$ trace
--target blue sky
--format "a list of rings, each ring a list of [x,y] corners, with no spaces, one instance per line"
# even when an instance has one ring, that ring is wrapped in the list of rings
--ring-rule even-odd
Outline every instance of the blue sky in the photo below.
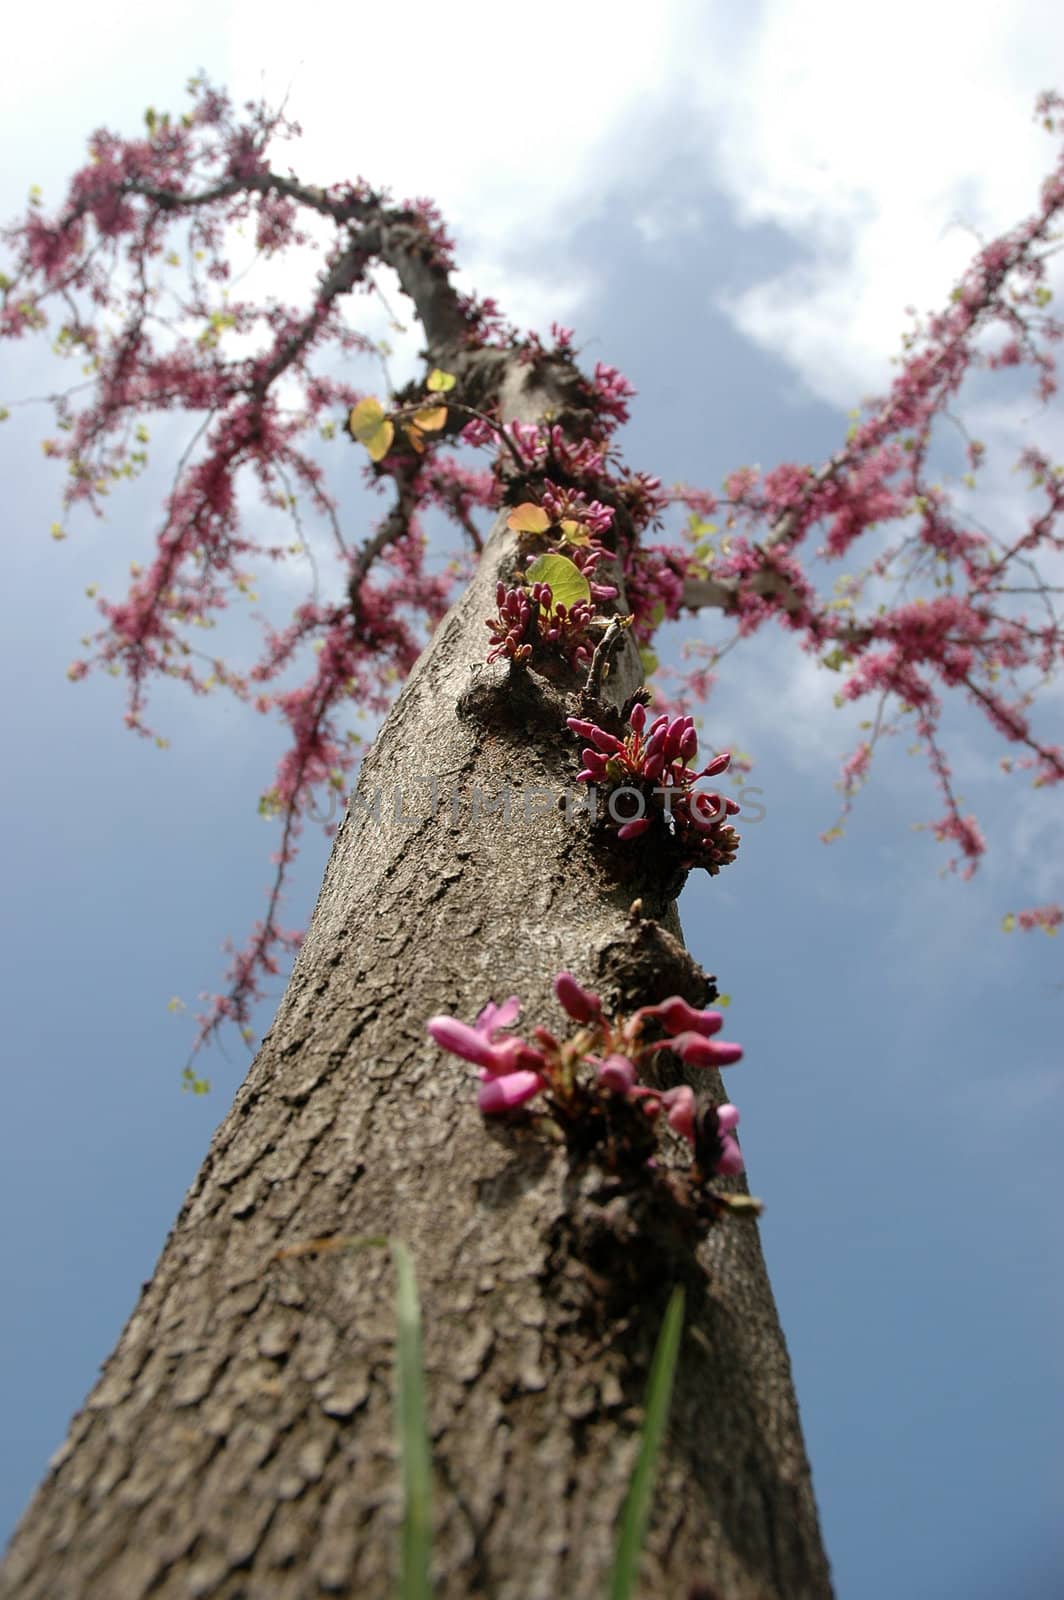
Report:
[[[1045,61],[1064,59],[1064,27],[1046,4],[1021,6],[974,32],[962,7],[898,5],[876,27],[843,6],[762,5],[738,31],[720,7],[675,4],[649,36],[644,7],[538,5],[536,29],[488,39],[479,6],[419,14],[418,51],[400,56],[381,19],[336,24],[314,3],[300,7],[301,40],[240,3],[194,8],[177,21],[114,5],[112,30],[77,10],[57,16],[50,59],[14,41],[0,76],[5,158],[0,211],[11,216],[34,181],[52,198],[93,126],[135,127],[146,105],[178,107],[185,78],[200,65],[242,93],[287,88],[307,137],[289,160],[312,182],[360,173],[443,202],[473,281],[524,323],[572,322],[587,353],[625,370],[641,391],[623,444],[634,466],[712,486],[741,463],[823,458],[840,442],[848,406],[887,380],[907,305],[940,301],[973,243],[1027,211],[1052,147],[1029,123]],[[838,804],[832,781],[855,724],[830,703],[837,682],[769,633],[729,656],[705,723],[712,742],[752,750],[766,818],[745,828],[740,862],[718,879],[690,885],[681,908],[690,944],[733,998],[729,1030],[747,1049],[731,1080],[753,1186],[769,1203],[762,1234],[791,1349],[828,1548],[844,1600],[1034,1598],[1064,1585],[1061,1492],[1062,941],[998,933],[1008,908],[1064,895],[1060,798],[1034,795],[996,773],[997,748],[962,707],[950,725],[961,785],[992,839],[991,857],[971,884],[940,876],[944,852],[910,824],[938,812],[924,767],[889,747],[841,844],[818,843]],[[201,1100],[179,1092],[189,1026],[166,1003],[216,983],[225,936],[241,939],[261,906],[273,836],[255,808],[282,744],[275,728],[227,703],[160,694],[155,705],[166,753],[122,730],[121,686],[104,677],[71,686],[64,673],[94,615],[84,586],[111,583],[149,546],[160,480],[146,479],[60,545],[49,538],[60,485],[38,451],[46,413],[20,409],[0,432],[8,546],[4,649],[6,752],[0,795],[8,857],[4,987],[7,1093],[0,1148],[4,1306],[0,1316],[0,1531],[8,1531],[119,1331],[245,1066],[239,1040],[206,1064],[215,1092]],[[41,351],[5,349],[0,401],[37,393],[52,380]],[[289,904],[292,922],[311,909],[328,847],[308,836]],[[336,453],[353,528],[369,513],[349,453]],[[1056,424],[1011,405],[989,416],[1000,436]],[[987,490],[999,527],[1017,507],[1004,465]],[[297,591],[264,594],[281,613]]]

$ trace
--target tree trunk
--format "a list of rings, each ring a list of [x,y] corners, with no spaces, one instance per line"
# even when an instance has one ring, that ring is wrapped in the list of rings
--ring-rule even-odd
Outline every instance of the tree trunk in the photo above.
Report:
[[[481,665],[497,573],[513,560],[513,541],[500,518],[470,589],[437,631],[376,741],[334,848],[312,924],[275,1022],[212,1145],[141,1300],[15,1536],[0,1582],[0,1594],[26,1600],[184,1600],[190,1596],[283,1600],[330,1594],[384,1600],[393,1593],[401,1503],[394,1433],[395,1328],[390,1260],[384,1251],[275,1256],[282,1246],[333,1234],[395,1235],[413,1249],[422,1299],[435,1496],[434,1581],[441,1600],[602,1600],[635,1451],[648,1364],[672,1282],[686,1283],[687,1321],[642,1574],[642,1597],[796,1600],[831,1595],[785,1348],[752,1219],[723,1219],[696,1250],[535,1132],[481,1119],[472,1068],[440,1053],[425,1034],[425,1019],[441,1011],[471,1020],[488,1000],[520,995],[528,1024],[559,1022],[550,979],[565,967],[622,1010],[678,992],[701,1004],[706,981],[683,949],[668,886],[639,877],[647,858],[636,844],[626,882],[596,847],[585,818],[557,805],[574,780],[576,750],[558,693],[533,676]],[[622,662],[608,685],[615,701],[633,687],[633,665]]]

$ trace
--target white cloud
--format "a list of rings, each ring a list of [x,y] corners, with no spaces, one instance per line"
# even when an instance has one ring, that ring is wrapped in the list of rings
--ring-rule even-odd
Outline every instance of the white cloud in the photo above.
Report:
[[[1038,185],[1055,154],[1053,144],[1031,119],[1034,97],[1046,85],[1047,64],[1064,58],[1064,13],[1040,0],[975,15],[968,4],[904,0],[875,12],[834,0],[768,0],[721,104],[719,85],[700,99],[701,112],[717,129],[714,159],[717,177],[748,220],[775,223],[802,246],[804,260],[772,279],[752,284],[728,306],[741,330],[792,364],[815,394],[845,406],[887,378],[908,303],[924,310],[940,303],[974,251],[973,228],[989,236],[1012,225],[1036,203]]]
[[[1011,223],[1033,200],[1052,147],[1028,116],[1048,63],[1064,57],[1064,16],[1046,0],[1030,0],[974,21],[970,6],[904,0],[876,14],[836,0],[768,0],[740,27],[732,7],[671,0],[650,13],[643,4],[542,0],[532,12],[471,0],[459,11],[421,0],[402,8],[341,8],[309,0],[294,13],[265,11],[251,0],[230,0],[178,29],[119,0],[108,11],[123,50],[71,4],[55,12],[66,48],[34,71],[35,51],[13,47],[6,57],[2,112],[35,155],[32,174],[58,180],[88,127],[103,120],[127,127],[147,102],[172,103],[183,79],[201,60],[241,98],[284,96],[305,134],[290,159],[316,182],[363,175],[402,196],[432,195],[461,236],[463,274],[522,321],[539,326],[576,314],[595,292],[586,268],[568,267],[566,247],[578,228],[634,196],[634,221],[646,241],[666,247],[698,217],[697,199],[672,195],[663,180],[679,137],[687,175],[699,169],[750,222],[775,223],[802,246],[804,260],[775,278],[752,283],[729,306],[742,331],[787,359],[819,395],[842,404],[884,380],[906,306],[937,304],[972,251],[964,222],[989,233]]]
[[[318,183],[363,176],[375,184],[387,184],[398,198],[430,195],[462,237],[461,264],[482,293],[497,294],[509,315],[543,326],[567,314],[590,285],[568,279],[561,246],[613,186],[636,145],[620,143],[645,104],[661,104],[673,79],[685,3],[651,17],[644,6],[542,0],[532,11],[472,0],[460,9],[419,2],[402,8],[343,8],[312,0],[299,8],[299,38],[307,41],[305,55],[287,31],[262,29],[262,7],[236,0],[229,14],[238,94],[264,92],[271,100],[288,88],[290,112],[305,127],[297,162]]]

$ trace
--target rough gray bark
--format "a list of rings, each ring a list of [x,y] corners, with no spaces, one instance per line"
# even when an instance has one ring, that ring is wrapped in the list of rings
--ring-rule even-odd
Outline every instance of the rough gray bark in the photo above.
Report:
[[[555,802],[574,779],[576,744],[560,722],[557,692],[480,665],[496,574],[514,553],[500,521],[469,592],[437,631],[365,763],[357,805],[341,826],[308,936],[273,1027],[214,1140],[142,1298],[16,1534],[0,1580],[0,1594],[26,1600],[304,1599],[329,1594],[384,1600],[393,1590],[401,1499],[393,1435],[394,1330],[391,1267],[384,1251],[274,1258],[280,1246],[336,1233],[397,1235],[412,1247],[421,1291],[437,1498],[434,1573],[440,1600],[601,1600],[634,1454],[648,1363],[671,1283],[686,1283],[688,1319],[640,1593],[667,1600],[702,1592],[728,1600],[800,1600],[831,1595],[787,1359],[753,1221],[726,1220],[693,1252],[667,1217],[603,1192],[599,1177],[532,1133],[484,1123],[475,1107],[475,1073],[428,1041],[424,1019],[443,1010],[470,1020],[489,998],[521,995],[529,1022],[559,1023],[550,980],[564,966],[625,1009],[679,991],[700,1003],[705,981],[678,941],[676,910],[637,847],[626,880]],[[476,802],[511,788],[510,817]],[[633,682],[623,661],[610,689],[618,700]],[[434,816],[423,777],[439,778],[442,798]],[[365,809],[380,791],[380,821]],[[638,894],[644,919],[628,916]]]

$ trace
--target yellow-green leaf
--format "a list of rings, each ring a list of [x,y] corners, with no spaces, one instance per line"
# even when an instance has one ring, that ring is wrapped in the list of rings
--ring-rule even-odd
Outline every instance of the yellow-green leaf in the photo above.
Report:
[[[521,533],[537,534],[545,532],[550,526],[550,519],[543,507],[533,502],[524,502],[517,506],[508,516],[508,527],[513,531]]]
[[[375,397],[367,397],[358,403],[350,412],[347,425],[351,436],[363,445],[374,462],[378,462],[388,453],[394,438],[394,426],[386,417],[380,402]]]
[[[448,411],[445,405],[422,409],[414,414],[414,422],[422,431],[427,432],[437,431],[443,427],[447,419]]]
[[[576,546],[587,546],[590,542],[591,536],[589,528],[583,523],[572,519],[564,519],[560,525],[565,543]]]
[[[426,383],[426,388],[432,393],[445,393],[456,387],[456,376],[437,368],[430,373]]]
[[[550,586],[552,593],[552,612],[561,604],[570,610],[578,601],[590,601],[590,587],[588,581],[576,565],[565,557],[553,553],[539,556],[529,567],[525,576],[529,584],[544,583]]]

